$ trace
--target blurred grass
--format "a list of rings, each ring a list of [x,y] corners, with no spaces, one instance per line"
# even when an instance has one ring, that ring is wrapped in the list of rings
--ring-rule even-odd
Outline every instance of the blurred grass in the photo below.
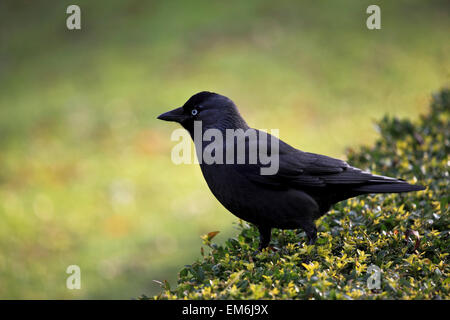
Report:
[[[145,292],[151,294],[160,291],[153,279],[174,281],[177,270],[199,254],[200,234],[221,229],[218,241],[228,238],[234,217],[219,205],[210,193],[197,166],[174,166],[170,160],[170,132],[176,127],[155,120],[159,113],[180,105],[195,92],[209,90],[227,95],[235,101],[250,124],[258,128],[279,128],[282,139],[304,150],[342,157],[346,147],[371,143],[376,137],[372,122],[385,114],[413,118],[427,109],[430,93],[449,82],[449,6],[447,1],[378,1],[382,12],[382,30],[370,32],[365,26],[367,1],[248,1],[244,2],[188,1],[77,1],[82,11],[82,31],[68,31],[65,27],[65,10],[71,1],[22,1],[0,2],[0,298],[131,298]],[[65,289],[65,268],[71,264],[80,265],[82,272],[82,290],[72,291]]]

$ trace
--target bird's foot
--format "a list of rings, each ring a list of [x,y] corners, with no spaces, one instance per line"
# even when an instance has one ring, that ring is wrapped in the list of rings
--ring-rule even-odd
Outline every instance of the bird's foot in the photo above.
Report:
[[[256,255],[261,253],[265,251],[265,250],[269,252],[269,251],[273,252],[277,252],[278,250],[278,248],[271,246],[268,246],[264,247],[258,247],[258,250],[254,251],[253,254]]]
[[[316,238],[311,238],[313,239],[308,239],[307,244],[308,245],[315,245],[316,241]],[[305,242],[299,242],[296,244],[300,247],[302,247],[302,244]]]

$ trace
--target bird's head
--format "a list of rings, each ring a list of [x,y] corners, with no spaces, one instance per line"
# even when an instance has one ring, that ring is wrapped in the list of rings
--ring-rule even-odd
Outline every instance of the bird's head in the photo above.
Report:
[[[222,129],[241,127],[246,127],[245,122],[240,115],[233,101],[222,95],[211,92],[203,91],[192,96],[183,106],[159,115],[157,119],[179,123],[192,134],[194,126],[194,121],[201,121],[203,130],[211,128]]]

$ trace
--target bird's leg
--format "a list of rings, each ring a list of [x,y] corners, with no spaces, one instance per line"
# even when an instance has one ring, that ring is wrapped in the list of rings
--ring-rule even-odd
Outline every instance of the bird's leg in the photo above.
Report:
[[[308,240],[308,245],[312,245],[315,244],[317,237],[317,229],[313,220],[306,220],[308,221],[303,221],[301,227],[305,232],[307,236]]]
[[[314,245],[317,239],[317,229],[315,225],[313,224],[304,229],[308,238],[308,245]]]
[[[269,245],[271,238],[271,229],[270,227],[262,226],[258,226],[258,228],[260,235],[260,241],[259,245],[258,250],[261,251]]]

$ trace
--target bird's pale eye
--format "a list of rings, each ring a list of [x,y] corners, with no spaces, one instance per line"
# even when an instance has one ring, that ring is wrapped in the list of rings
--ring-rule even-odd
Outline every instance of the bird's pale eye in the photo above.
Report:
[[[196,109],[192,109],[191,114],[193,115],[191,116],[196,116],[198,114],[198,110]]]

